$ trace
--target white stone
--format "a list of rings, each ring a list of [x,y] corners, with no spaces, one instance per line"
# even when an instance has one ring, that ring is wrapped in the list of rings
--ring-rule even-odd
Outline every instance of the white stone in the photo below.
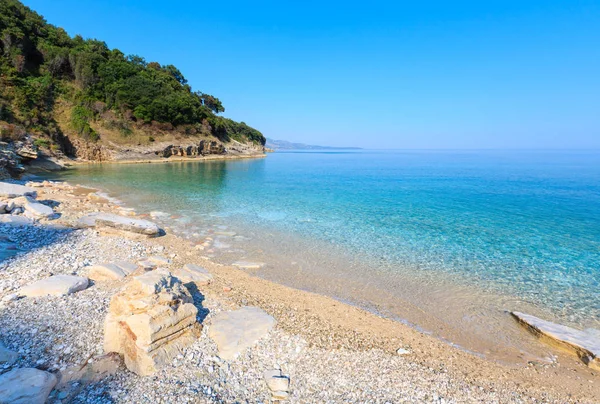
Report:
[[[155,236],[159,234],[160,230],[156,224],[150,221],[121,216],[110,213],[91,213],[79,219],[79,225],[82,227],[93,227],[99,225],[149,236]]]
[[[265,266],[265,263],[259,262],[239,261],[235,261],[232,265],[237,267],[241,269],[259,269]]]
[[[136,264],[126,261],[116,261],[114,264],[120,268],[126,275],[129,275],[137,270],[138,266]]]
[[[0,182],[0,197],[5,198],[14,198],[24,196],[29,196],[36,197],[37,194],[35,189],[26,186],[15,184],[8,183],[4,182]]]
[[[261,309],[256,307],[244,307],[234,311],[219,313],[213,317],[209,331],[210,338],[214,340],[218,347],[220,357],[227,360],[233,359],[244,350],[254,345],[261,338],[267,334],[276,325],[276,320]]]
[[[9,302],[14,301],[19,299],[19,295],[17,293],[14,293],[7,295],[2,298],[2,301],[5,302]]]
[[[399,348],[396,352],[397,352],[397,354],[401,356],[403,355],[407,355],[411,353],[411,351],[407,349],[403,348]]]
[[[213,277],[206,269],[197,265],[193,264],[185,264],[183,267],[174,271],[174,275],[184,283],[195,283],[199,285],[207,285],[212,281]]]
[[[33,297],[52,295],[58,296],[71,294],[86,289],[88,286],[88,279],[83,277],[68,275],[55,275],[35,282],[20,289],[19,295]]]
[[[10,226],[24,226],[31,225],[33,224],[33,220],[31,218],[23,217],[24,216],[10,215],[3,214],[1,215],[0,216],[0,224],[2,224]]]
[[[589,367],[600,370],[600,331],[591,329],[582,331],[569,327],[544,320],[531,315],[518,312],[511,312],[512,316],[523,325],[531,332],[546,342],[564,349],[571,351],[581,358]]]
[[[34,218],[46,218],[53,217],[55,213],[52,208],[46,205],[42,204],[38,202],[34,202],[28,201],[23,206],[26,213]]]
[[[149,256],[151,257],[147,257],[147,260],[157,265],[163,265],[167,266],[171,264],[172,261],[169,259],[165,257],[161,256]]]
[[[96,281],[119,280],[125,278],[126,274],[120,267],[114,264],[109,263],[101,264],[90,266],[87,273],[88,277]]]
[[[0,403],[23,404],[44,404],[57,382],[56,376],[48,372],[32,368],[18,368],[10,371],[0,376]]]

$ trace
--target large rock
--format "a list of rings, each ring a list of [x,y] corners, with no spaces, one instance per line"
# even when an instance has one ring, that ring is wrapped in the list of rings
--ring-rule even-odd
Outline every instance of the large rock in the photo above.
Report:
[[[110,213],[93,213],[82,217],[79,221],[79,225],[82,227],[104,226],[117,229],[150,236],[157,236],[160,232],[159,227],[154,223],[150,221],[121,216]]]
[[[185,283],[194,283],[198,285],[208,285],[212,281],[213,277],[206,269],[197,265],[193,264],[185,264],[183,267],[174,271],[175,276]]]
[[[38,202],[32,201],[28,201],[22,206],[25,210],[25,215],[29,217],[36,218],[47,218],[54,217],[55,213],[52,208],[48,206]]]
[[[106,352],[117,352],[123,355],[125,364],[129,370],[143,376],[152,374],[171,361],[175,357],[183,352],[196,338],[196,321],[197,309],[193,304],[193,299],[181,282],[165,270],[156,270],[134,278],[124,289],[112,297],[105,323],[104,348]]]
[[[272,329],[276,323],[276,320],[261,309],[256,307],[244,307],[238,310],[227,312],[222,312],[213,317],[209,331],[210,338],[214,340],[218,347],[220,357],[227,360],[233,359],[244,350],[252,346]]]
[[[14,198],[23,196],[27,196],[36,197],[37,193],[36,193],[35,189],[26,186],[4,182],[0,182],[0,198]]]
[[[569,327],[544,320],[531,315],[518,312],[511,312],[512,316],[521,324],[531,332],[545,342],[564,350],[574,353],[590,367],[600,371],[600,331],[591,329],[582,331]]]
[[[19,294],[20,296],[34,297],[50,295],[58,296],[63,295],[67,295],[86,289],[88,286],[88,279],[83,277],[68,275],[54,275],[28,285],[20,289]]]
[[[15,362],[18,358],[19,354],[15,352],[8,349],[1,343],[0,344],[0,365],[11,364]]]
[[[118,266],[114,264],[108,263],[93,265],[88,268],[87,276],[91,279],[97,281],[121,280],[125,278],[127,274]]]
[[[29,218],[21,216],[4,214],[0,214],[0,224],[2,224],[10,226],[26,226],[31,225],[33,224],[33,220]]]
[[[57,382],[56,376],[48,372],[33,368],[18,368],[10,371],[0,376],[0,403],[23,404],[44,404]]]

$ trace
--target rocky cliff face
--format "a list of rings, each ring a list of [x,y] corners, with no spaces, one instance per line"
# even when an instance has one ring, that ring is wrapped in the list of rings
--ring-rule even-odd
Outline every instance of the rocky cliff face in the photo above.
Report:
[[[0,141],[0,178],[6,178],[17,175],[25,171],[24,163],[37,159],[39,154],[38,149],[34,144],[30,136],[25,136],[23,140],[12,142],[4,142]]]
[[[217,155],[226,154],[227,151],[224,145],[215,141],[202,140],[196,145],[179,146],[171,145],[168,146],[161,151],[157,151],[154,153],[158,156],[166,158],[173,156],[189,157],[204,156],[212,154]]]

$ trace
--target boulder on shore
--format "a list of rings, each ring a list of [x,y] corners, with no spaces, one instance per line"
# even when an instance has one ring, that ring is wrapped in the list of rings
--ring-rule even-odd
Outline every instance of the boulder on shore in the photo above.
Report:
[[[156,270],[134,278],[122,291],[112,297],[105,323],[104,346],[105,352],[116,352],[122,354],[127,368],[137,374],[144,376],[153,374],[186,349],[196,338],[196,321],[197,309],[194,305],[192,297],[180,281],[164,270]]]
[[[116,215],[111,213],[91,213],[79,219],[79,226],[84,227],[106,226],[114,229],[127,231],[148,236],[157,236],[160,232],[160,228],[154,223],[148,220],[138,219]]]
[[[13,198],[27,196],[36,197],[37,193],[35,189],[26,186],[10,183],[0,182],[0,198]]]
[[[19,296],[36,297],[50,295],[58,296],[67,295],[86,289],[89,283],[87,278],[70,275],[54,275],[25,286],[19,290]]]
[[[547,321],[534,316],[518,312],[511,312],[511,315],[531,332],[545,342],[559,348],[576,354],[585,363],[591,368],[600,370],[600,332],[596,330],[580,330]]]
[[[44,404],[57,382],[57,378],[54,374],[33,368],[16,368],[0,376],[0,403],[23,404]]]
[[[271,316],[258,307],[253,307],[247,306],[234,311],[219,313],[213,317],[209,331],[209,337],[217,344],[220,357],[227,360],[233,359],[247,348],[251,347],[261,338],[267,334],[276,325],[276,320]]]
[[[13,363],[18,359],[19,355],[15,352],[8,349],[0,342],[0,365],[4,365],[8,364],[9,365]]]

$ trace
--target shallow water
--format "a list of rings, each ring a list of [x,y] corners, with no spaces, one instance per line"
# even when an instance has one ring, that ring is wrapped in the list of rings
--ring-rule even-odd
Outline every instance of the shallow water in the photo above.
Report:
[[[61,173],[61,179],[102,188],[141,212],[160,211],[178,216],[156,218],[165,225],[193,241],[213,237],[206,254],[227,264],[242,259],[268,263],[257,275],[366,306],[383,314],[415,323],[436,334],[482,353],[509,347],[531,351],[521,330],[517,329],[503,310],[529,311],[556,321],[582,327],[600,327],[600,152],[493,152],[489,151],[447,152],[354,151],[350,152],[294,152],[270,154],[266,159],[174,163],[164,164],[96,165]]]

